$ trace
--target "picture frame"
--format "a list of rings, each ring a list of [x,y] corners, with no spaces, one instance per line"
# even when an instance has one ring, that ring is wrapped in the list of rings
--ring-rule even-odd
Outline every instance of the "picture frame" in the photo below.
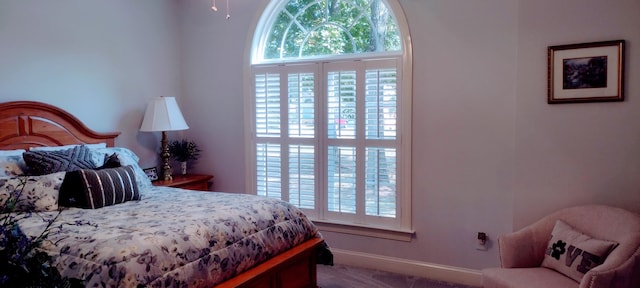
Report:
[[[624,54],[625,40],[620,40],[553,46],[548,46],[548,95],[547,100],[548,104],[569,103],[624,101]]]
[[[143,169],[143,170],[149,179],[150,181],[154,181],[158,180],[158,176],[157,169],[156,167],[150,167],[152,168],[147,168]]]

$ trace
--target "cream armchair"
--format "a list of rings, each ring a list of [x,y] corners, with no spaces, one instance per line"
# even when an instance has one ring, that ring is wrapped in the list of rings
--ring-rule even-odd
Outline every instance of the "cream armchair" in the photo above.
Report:
[[[555,288],[640,288],[640,215],[618,208],[600,205],[590,205],[562,209],[545,217],[530,225],[516,232],[498,237],[501,268],[490,268],[482,270],[482,283],[485,288],[524,287]],[[601,264],[586,272],[579,282],[560,273],[555,270],[541,266],[550,243],[551,235],[557,220],[561,220],[581,232],[594,238],[610,240],[618,243]]]

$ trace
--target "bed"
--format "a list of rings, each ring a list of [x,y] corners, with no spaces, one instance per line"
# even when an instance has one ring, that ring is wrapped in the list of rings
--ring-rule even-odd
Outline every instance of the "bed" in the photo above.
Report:
[[[150,185],[142,170],[137,164],[137,156],[127,149],[115,146],[115,139],[120,133],[99,133],[90,129],[69,113],[52,105],[30,101],[0,102],[0,151],[25,149],[24,158],[59,153],[45,151],[85,151],[97,167],[102,161],[105,166],[110,156],[119,158],[118,168],[78,169],[73,172],[64,172],[60,185],[48,185],[60,189],[58,198],[44,203],[38,217],[30,217],[21,220],[20,226],[26,235],[37,235],[46,225],[42,218],[49,219],[62,210],[56,222],[62,224],[60,230],[51,234],[42,249],[54,257],[55,266],[63,276],[82,280],[85,286],[101,287],[316,287],[316,267],[317,263],[332,264],[331,253],[315,226],[300,210],[283,201],[252,195],[214,192],[210,193]],[[99,181],[105,175],[120,179],[125,191],[110,198],[103,193],[111,188]],[[71,175],[85,179],[85,185],[71,185]],[[95,193],[75,189],[94,190],[102,184],[102,199]],[[97,175],[94,182],[87,180],[93,173]]]

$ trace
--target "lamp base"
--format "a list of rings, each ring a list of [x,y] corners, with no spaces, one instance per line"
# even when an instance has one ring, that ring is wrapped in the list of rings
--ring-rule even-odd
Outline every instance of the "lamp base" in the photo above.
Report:
[[[170,158],[170,154],[168,146],[167,136],[166,135],[166,131],[162,131],[161,148],[161,154],[160,154],[162,161],[163,164],[161,170],[163,176],[163,180],[165,181],[169,181],[173,180],[171,173],[171,167],[169,163]]]

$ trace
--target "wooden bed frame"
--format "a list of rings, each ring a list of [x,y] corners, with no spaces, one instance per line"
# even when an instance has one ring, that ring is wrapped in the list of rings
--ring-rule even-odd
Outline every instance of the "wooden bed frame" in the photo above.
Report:
[[[101,133],[91,130],[78,119],[69,113],[57,107],[45,103],[30,101],[15,101],[13,102],[0,103],[0,150],[23,149],[38,146],[57,146],[75,144],[105,143],[110,147],[115,146],[115,138],[121,133]],[[293,288],[302,287],[317,287],[316,272],[317,259],[316,250],[324,241],[319,238],[313,238],[268,260],[216,286],[224,288],[237,287],[289,287]]]

